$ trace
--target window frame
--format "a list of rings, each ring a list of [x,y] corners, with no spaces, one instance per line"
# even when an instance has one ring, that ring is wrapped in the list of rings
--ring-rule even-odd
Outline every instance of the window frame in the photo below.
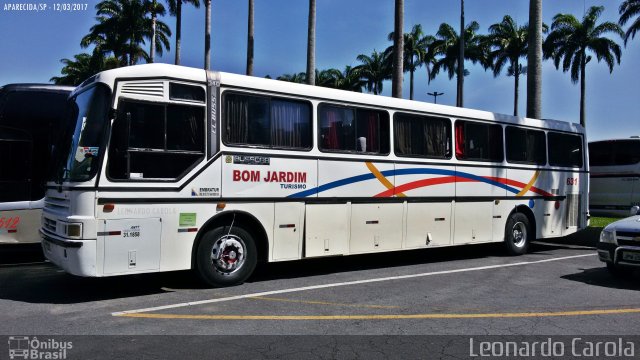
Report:
[[[575,169],[583,169],[585,165],[585,147],[584,138],[581,133],[570,133],[550,130],[547,133],[547,157],[548,165],[552,167],[566,168]],[[552,134],[556,135],[569,136],[574,136],[580,138],[580,145],[581,151],[580,164],[579,166],[573,165],[560,165],[551,162],[551,148],[549,138]]]
[[[220,102],[221,106],[220,117],[220,138],[223,145],[227,147],[234,148],[262,149],[267,150],[277,150],[303,152],[311,152],[314,148],[313,125],[314,127],[314,107],[312,102],[308,100],[299,98],[276,95],[257,93],[247,92],[232,90],[225,90],[220,95]],[[269,114],[271,114],[271,103],[273,99],[283,101],[297,102],[308,106],[309,114],[309,147],[285,147],[267,146],[256,144],[229,143],[225,138],[226,136],[226,124],[227,124],[225,100],[227,95],[237,95],[261,98],[265,98],[268,100],[269,108]],[[271,126],[271,117],[269,117],[269,126]]]
[[[207,99],[207,90],[205,86],[205,88],[200,84],[196,85],[189,83],[185,83],[173,81],[168,81],[168,92],[170,101],[183,102],[187,103],[196,104],[206,105]],[[197,88],[202,89],[204,96],[203,100],[196,100],[186,99],[174,97],[172,95],[171,89],[172,85],[183,86]]]
[[[519,126],[512,125],[508,125],[504,127],[504,136],[503,140],[504,144],[504,157],[507,163],[516,164],[533,165],[540,166],[544,166],[548,165],[549,161],[548,156],[548,145],[546,132],[542,129],[527,128]],[[527,135],[527,132],[531,131],[541,133],[544,141],[544,162],[542,163],[529,161],[525,161],[509,160],[509,149],[507,141],[507,132],[509,128],[519,130],[525,132],[525,140]]]
[[[441,116],[437,116],[430,114],[423,114],[400,111],[393,112],[393,119],[392,123],[393,127],[393,154],[397,157],[405,158],[426,159],[449,160],[453,159],[453,144],[452,129],[454,128],[452,119],[448,117]],[[448,121],[448,133],[449,156],[439,156],[417,155],[413,154],[409,155],[405,154],[400,154],[395,150],[397,150],[396,141],[397,138],[395,125],[398,120],[396,118],[397,115],[406,115],[414,117],[429,118],[438,119]]]
[[[459,158],[457,154],[455,154],[455,159],[458,161],[485,162],[486,163],[504,163],[506,158],[505,149],[505,143],[504,124],[481,121],[456,118],[453,124],[453,138],[454,146],[452,150],[453,154],[456,152],[455,147],[457,144],[456,139],[455,139],[457,135],[456,130],[456,125],[458,122],[463,123],[465,135],[467,134],[466,127],[467,124],[475,124],[487,126],[489,130],[492,126],[497,126],[501,128],[500,135],[501,133],[501,151],[502,155],[500,160],[477,158]],[[465,140],[464,146],[465,146],[464,150],[467,152],[467,143]]]
[[[348,105],[337,103],[324,101],[319,103],[316,108],[316,113],[317,147],[320,152],[330,154],[345,154],[365,156],[381,156],[388,157],[391,153],[392,141],[391,137],[392,117],[388,110],[374,107],[368,107],[356,105]],[[386,153],[378,152],[365,152],[354,150],[341,150],[323,149],[321,145],[322,141],[321,120],[320,116],[321,108],[326,106],[330,106],[340,108],[353,110],[354,116],[354,133],[356,130],[357,116],[358,110],[367,111],[373,111],[387,114],[387,126],[388,124],[387,143],[388,150]],[[381,145],[384,137],[380,136]]]
[[[107,159],[105,169],[106,176],[109,181],[115,183],[121,182],[150,183],[176,183],[180,181],[207,158],[207,129],[209,124],[207,117],[207,108],[206,103],[192,102],[184,102],[171,100],[171,102],[158,102],[128,97],[120,96],[117,100],[118,106],[116,110],[116,119],[110,125],[107,152]],[[160,154],[173,154],[200,155],[200,160],[195,161],[178,176],[174,178],[131,178],[121,179],[113,177],[110,170],[111,156],[111,151],[113,144],[114,136],[113,132],[115,121],[126,121],[126,119],[118,119],[125,102],[156,106],[161,106],[163,114],[164,138],[164,149],[159,149],[145,150],[140,148],[131,148],[128,144],[129,139],[127,137],[127,149],[124,151],[131,151],[128,149],[135,149],[135,153]],[[199,108],[203,110],[202,126],[202,133],[203,139],[201,151],[175,150],[167,150],[167,108],[170,106],[182,106],[186,107]],[[130,125],[126,132],[130,134]]]

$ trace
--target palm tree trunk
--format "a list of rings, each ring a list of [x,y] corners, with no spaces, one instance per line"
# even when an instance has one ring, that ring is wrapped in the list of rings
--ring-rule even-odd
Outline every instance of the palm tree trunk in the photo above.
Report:
[[[306,77],[307,84],[311,85],[315,85],[315,42],[316,38],[315,34],[316,26],[316,0],[309,0],[308,28],[307,52]]]
[[[586,130],[586,107],[585,109],[586,99],[586,55],[583,51],[581,62],[580,77],[580,89],[581,93],[580,100],[580,123]]]
[[[176,65],[180,65],[181,40],[181,14],[182,0],[175,0],[177,1],[176,6],[176,32],[175,59],[175,63]]]
[[[404,0],[395,0],[394,38],[394,45],[393,52],[394,50],[393,66],[392,89],[392,96],[398,98],[402,98],[403,65],[404,36],[403,35]]]
[[[254,46],[254,0],[249,0],[248,5],[249,6],[248,13],[248,26],[247,49],[247,58],[246,75],[251,76],[253,75],[253,68]]]
[[[152,35],[150,53],[150,61],[148,62],[152,63],[154,62],[156,45],[156,32],[157,18],[155,12],[152,16]]]
[[[211,0],[205,0],[206,15],[205,18],[205,47],[204,68],[206,70],[210,70],[211,42]]]
[[[410,62],[411,64],[410,71],[410,100],[413,100],[414,98],[414,66],[413,68],[414,60],[412,55]]]
[[[542,0],[530,0],[529,17],[528,61],[527,88],[527,117],[539,119],[542,117],[541,112],[542,67]]]
[[[519,92],[519,82],[520,70],[519,65],[517,59],[514,63],[514,76],[515,80],[514,93],[514,116],[518,116],[518,112]]]
[[[464,72],[464,50],[465,46],[464,35],[464,0],[461,0],[461,17],[459,41],[458,71],[457,74],[457,88],[456,107],[463,107]]]

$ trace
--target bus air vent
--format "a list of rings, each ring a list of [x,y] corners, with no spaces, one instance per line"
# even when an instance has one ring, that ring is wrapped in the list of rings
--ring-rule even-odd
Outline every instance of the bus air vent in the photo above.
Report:
[[[566,218],[566,227],[574,227],[578,226],[579,221],[580,207],[580,194],[568,194],[566,199],[567,203]]]
[[[125,94],[132,94],[148,96],[155,97],[164,97],[164,83],[160,81],[149,81],[147,82],[128,82],[122,85],[122,89],[121,92]]]

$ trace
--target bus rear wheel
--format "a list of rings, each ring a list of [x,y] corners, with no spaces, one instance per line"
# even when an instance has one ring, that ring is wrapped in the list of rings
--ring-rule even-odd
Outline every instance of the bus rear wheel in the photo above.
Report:
[[[257,259],[257,249],[253,238],[249,232],[237,226],[231,228],[227,227],[219,227],[208,231],[204,234],[197,251],[197,267],[200,277],[208,284],[215,287],[222,287],[240,284],[246,280],[252,273],[256,267]]]
[[[507,252],[511,255],[521,255],[526,253],[528,249],[532,234],[528,218],[522,213],[515,212],[510,215],[506,223],[505,232],[505,245]]]

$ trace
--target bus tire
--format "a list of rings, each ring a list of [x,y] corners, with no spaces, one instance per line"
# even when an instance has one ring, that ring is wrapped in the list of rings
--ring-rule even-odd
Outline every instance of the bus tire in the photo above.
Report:
[[[242,228],[237,226],[230,228],[227,226],[216,228],[208,231],[204,234],[201,242],[199,243],[196,255],[198,273],[204,282],[214,287],[221,287],[237,285],[243,283],[253,272],[256,266],[258,256],[256,245],[251,234]]]
[[[507,252],[511,255],[521,255],[527,252],[531,240],[530,238],[533,234],[527,216],[522,213],[514,212],[509,217],[506,223],[505,232],[505,239],[504,241]]]

